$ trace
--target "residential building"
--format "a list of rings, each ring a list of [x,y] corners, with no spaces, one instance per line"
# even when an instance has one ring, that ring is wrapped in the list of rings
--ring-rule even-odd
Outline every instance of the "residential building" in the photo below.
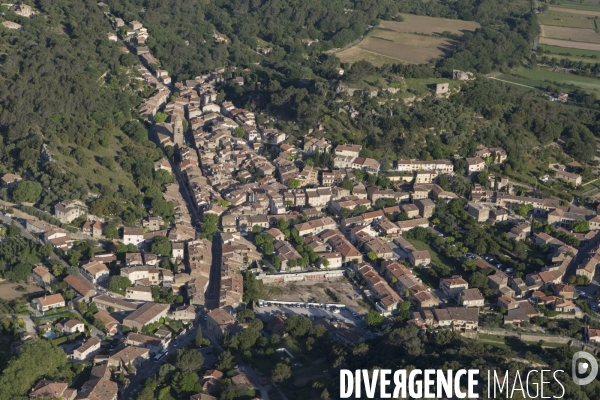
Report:
[[[581,185],[582,181],[582,177],[579,175],[574,173],[561,170],[557,170],[555,175],[557,179],[560,179],[570,183],[574,185],[575,186],[577,186]]]
[[[77,348],[73,350],[71,357],[75,360],[82,361],[87,359],[91,357],[100,351],[101,342],[97,337],[91,337],[84,341],[82,345]]]
[[[78,201],[63,200],[55,205],[54,208],[55,212],[54,216],[63,223],[67,224],[71,222],[77,218],[86,214],[87,208],[82,202]]]
[[[85,382],[78,394],[75,400],[117,400],[118,386],[116,382],[113,382],[106,378],[99,379],[93,379]]]
[[[425,266],[429,265],[431,261],[431,257],[429,251],[427,250],[416,250],[412,251],[408,251],[408,261],[416,267]]]
[[[64,382],[56,382],[45,379],[42,379],[34,386],[28,394],[30,400],[42,400],[59,398],[63,400],[74,400],[78,390],[74,389],[68,388],[68,383]]]
[[[468,307],[481,307],[485,305],[485,300],[483,296],[478,288],[474,288],[470,289],[463,289],[459,296],[459,304]]]
[[[217,339],[221,339],[226,332],[234,333],[240,331],[241,327],[237,319],[230,314],[226,311],[222,309],[218,308],[211,311],[207,314],[206,329],[207,333],[213,337]]]
[[[137,246],[144,242],[144,235],[142,229],[138,228],[124,227],[123,230],[123,241],[124,245],[133,244]]]
[[[119,322],[114,318],[106,311],[100,311],[93,315],[95,319],[102,321],[107,331],[107,336],[112,336],[118,333]]]
[[[467,167],[467,171],[468,175],[470,175],[480,171],[484,170],[485,166],[485,162],[482,158],[478,157],[475,157],[471,158],[466,158]]]
[[[453,275],[452,277],[446,278],[441,278],[440,281],[439,287],[443,292],[449,296],[456,297],[460,294],[463,290],[468,289],[468,282],[463,279],[460,275]]]
[[[129,315],[124,318],[123,324],[131,328],[137,328],[141,330],[143,326],[157,321],[167,316],[167,312],[169,308],[169,304],[161,304],[152,302],[148,302],[138,308]]]
[[[8,173],[4,175],[3,175],[1,179],[2,186],[11,189],[17,186],[22,182],[22,178],[18,175],[12,174],[13,173]]]
[[[129,345],[109,357],[107,363],[109,367],[115,367],[122,370],[129,371],[130,366],[138,370],[144,362],[150,358],[150,349],[148,348]],[[129,341],[129,337],[128,335],[127,341]]]
[[[78,320],[74,319],[67,319],[69,320],[64,320],[57,323],[55,327],[64,333],[68,333],[70,334],[80,332],[85,332],[85,327],[84,323]]]
[[[104,263],[97,261],[91,261],[81,266],[82,272],[89,277],[92,281],[94,283],[102,282],[108,280],[110,272]]]
[[[130,332],[127,336],[125,343],[130,346],[135,346],[149,349],[151,356],[155,355],[163,351],[167,347],[169,343],[168,339],[163,339],[156,337],[133,332]]]
[[[435,204],[432,200],[428,199],[420,199],[415,201],[414,202],[417,207],[418,207],[420,216],[423,218],[429,218],[432,216],[434,208],[435,208]]]
[[[136,301],[136,300],[143,301],[152,301],[153,299],[151,287],[145,286],[135,286],[131,287],[126,287],[126,299]]]
[[[32,279],[39,285],[43,287],[50,284],[54,283],[56,279],[49,271],[47,268],[41,265],[39,265],[33,268],[32,275]]]
[[[33,307],[42,312],[57,308],[64,307],[65,305],[65,301],[61,294],[54,294],[50,295],[45,295],[42,297],[34,299],[32,302]]]
[[[96,291],[93,284],[90,283],[82,277],[74,275],[69,275],[62,280],[67,283],[69,288],[73,289],[78,295],[77,300],[89,301],[96,293]]]

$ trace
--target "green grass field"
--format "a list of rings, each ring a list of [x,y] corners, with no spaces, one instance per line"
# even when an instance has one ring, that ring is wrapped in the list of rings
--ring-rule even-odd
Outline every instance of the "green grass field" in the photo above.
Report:
[[[578,57],[588,58],[588,62],[592,61],[592,57],[596,58],[600,58],[600,51],[588,50],[583,49],[569,48],[557,46],[547,45],[539,45],[539,49],[544,52],[539,54],[542,56],[546,55],[549,57],[554,54],[559,55]]]
[[[541,24],[549,26],[556,26],[578,28],[596,29],[596,28],[593,16],[571,13],[564,11],[557,11],[551,10],[537,16],[540,23]]]
[[[497,78],[530,86],[546,91],[547,86],[552,86],[556,89],[566,91],[578,88],[588,92],[600,95],[600,80],[595,78],[579,76],[570,74],[566,74],[543,70],[522,69],[513,71],[509,74],[503,74]]]

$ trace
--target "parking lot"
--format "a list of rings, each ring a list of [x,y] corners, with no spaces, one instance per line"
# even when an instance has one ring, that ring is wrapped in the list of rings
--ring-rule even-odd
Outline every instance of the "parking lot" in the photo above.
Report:
[[[323,319],[327,319],[331,321],[337,321],[342,322],[352,327],[356,327],[357,330],[364,330],[366,327],[366,323],[363,316],[357,315],[353,315],[353,312],[346,308],[340,309],[336,313],[333,309],[328,310],[324,308],[307,307],[305,303],[299,303],[305,306],[301,307],[289,305],[274,305],[272,302],[271,305],[266,305],[262,307],[255,307],[255,313],[262,321],[268,321],[272,315],[278,315],[282,313],[286,316],[293,315],[299,315],[307,317],[312,320]]]
[[[511,268],[507,268],[496,259],[493,256],[489,255],[480,256],[476,254],[470,253],[466,253],[461,259],[463,261],[467,259],[471,259],[475,261],[478,259],[482,259],[494,267],[494,269],[499,270],[503,272],[509,276],[513,276],[515,271]]]

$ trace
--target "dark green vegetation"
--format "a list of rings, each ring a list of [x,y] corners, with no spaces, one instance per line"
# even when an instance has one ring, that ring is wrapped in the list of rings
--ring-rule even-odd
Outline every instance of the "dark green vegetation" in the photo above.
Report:
[[[51,204],[62,198],[74,198],[85,199],[90,191],[102,195],[101,204],[97,204],[94,211],[100,214],[114,214],[130,220],[132,214],[136,217],[144,214],[143,199],[140,190],[153,183],[152,164],[161,154],[153,143],[147,141],[147,128],[135,121],[131,121],[133,109],[147,93],[137,91],[138,84],[121,64],[119,44],[106,40],[106,34],[111,28],[94,1],[77,2],[66,0],[39,3],[40,14],[31,18],[21,18],[9,13],[6,18],[18,20],[24,27],[24,31],[4,30],[0,38],[1,61],[0,69],[0,131],[2,138],[0,145],[0,173],[11,172],[28,173],[27,179],[36,181],[38,186],[19,188],[9,198],[15,201],[39,203],[40,208],[48,210]],[[56,162],[49,162],[41,155],[43,144]],[[1,194],[7,199],[5,188]]]
[[[600,384],[597,380],[587,386],[578,386],[573,383],[569,375],[572,356],[577,349],[568,347],[555,347],[547,346],[543,343],[528,344],[516,338],[507,338],[503,341],[466,339],[448,330],[441,330],[435,334],[420,335],[416,326],[404,326],[390,330],[380,338],[361,344],[336,344],[332,346],[328,359],[332,368],[327,378],[318,380],[312,387],[328,388],[329,393],[339,393],[339,369],[369,369],[382,366],[393,370],[418,368],[423,369],[451,369],[470,368],[479,369],[479,375],[482,379],[480,396],[487,399],[487,370],[494,370],[503,373],[508,369],[512,377],[518,369],[523,377],[529,369],[542,368],[533,366],[528,363],[541,363],[546,369],[566,371],[556,375],[565,388],[565,398],[596,399],[600,394]],[[552,384],[545,384],[544,395],[561,397],[562,389],[554,380]],[[535,386],[530,386],[530,394],[535,393]],[[539,382],[539,374],[537,381],[531,380],[529,384]],[[515,361],[520,356],[521,362]],[[495,397],[501,399],[507,397]]]
[[[0,244],[0,261],[4,265],[0,273],[4,279],[14,282],[24,282],[31,274],[34,265],[46,259],[52,252],[52,247],[50,244],[40,245],[21,238],[10,237],[11,233],[10,231],[12,227],[9,227],[7,234],[10,238]]]

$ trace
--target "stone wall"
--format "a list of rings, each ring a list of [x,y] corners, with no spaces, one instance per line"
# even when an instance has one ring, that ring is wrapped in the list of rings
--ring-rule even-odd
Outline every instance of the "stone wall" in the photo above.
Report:
[[[338,270],[328,271],[317,271],[293,273],[281,274],[274,274],[272,275],[262,274],[256,277],[264,283],[282,283],[302,281],[318,281],[332,279],[338,279],[343,277],[343,268]]]

